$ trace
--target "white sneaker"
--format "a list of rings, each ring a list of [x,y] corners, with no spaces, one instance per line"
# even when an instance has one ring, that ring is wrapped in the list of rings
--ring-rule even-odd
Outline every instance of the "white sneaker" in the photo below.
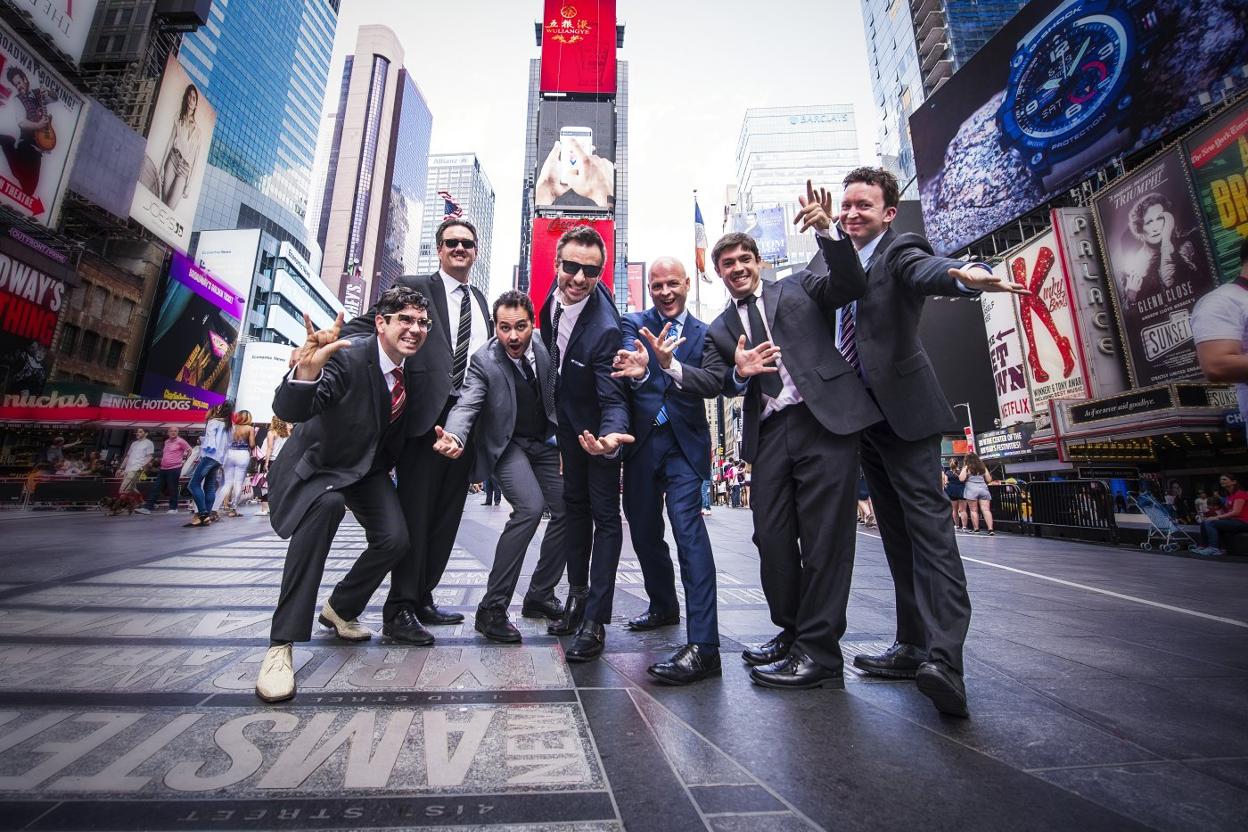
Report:
[[[151,511],[145,507],[141,506],[135,509],[134,508],[135,513],[146,515],[152,514]]]
[[[372,631],[366,628],[356,620],[345,620],[336,613],[327,601],[324,605],[318,619],[319,623],[326,627],[334,630],[337,637],[347,641],[360,642],[369,640],[373,635]]]
[[[265,702],[278,702],[292,698],[296,693],[295,678],[293,668],[293,644],[270,646],[265,655],[256,684],[256,695]]]
[[[180,512],[176,509],[171,509],[166,511],[166,514],[177,514]]]

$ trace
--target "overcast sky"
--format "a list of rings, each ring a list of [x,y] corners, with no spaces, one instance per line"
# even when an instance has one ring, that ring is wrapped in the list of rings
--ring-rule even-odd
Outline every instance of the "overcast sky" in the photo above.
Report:
[[[854,104],[863,161],[874,163],[878,117],[872,104],[860,0],[618,0],[619,20],[626,24],[625,45],[617,57],[630,63],[629,260],[652,261],[660,255],[676,255],[692,270],[693,192],[696,188],[711,243],[721,234],[725,188],[736,179],[735,149],[745,109],[752,107],[844,103]],[[431,0],[343,0],[340,14],[326,108],[335,107],[343,56],[353,51],[358,26],[379,23],[394,30],[405,50],[407,67],[426,97],[434,116],[432,148],[434,153],[476,152],[496,192],[491,280],[492,294],[508,289],[518,256],[529,59],[539,56],[533,25],[542,15],[543,0],[461,0],[453,4]]]

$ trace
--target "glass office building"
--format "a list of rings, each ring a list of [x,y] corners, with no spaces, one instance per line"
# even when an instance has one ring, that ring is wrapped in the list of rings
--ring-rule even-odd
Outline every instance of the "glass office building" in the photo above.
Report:
[[[423,95],[406,70],[400,70],[397,112],[392,121],[391,152],[387,171],[382,233],[378,236],[376,260],[378,275],[373,291],[378,295],[394,284],[398,277],[414,272],[419,254],[419,241],[426,201],[432,121],[432,113]]]
[[[426,208],[420,230],[418,254],[414,274],[431,274],[439,268],[435,238],[437,229],[448,213],[458,205],[462,218],[471,222],[478,232],[478,254],[469,282],[489,298],[493,297],[490,286],[495,193],[475,153],[458,154],[434,154],[429,156],[425,200]],[[451,196],[449,203],[443,194]]]

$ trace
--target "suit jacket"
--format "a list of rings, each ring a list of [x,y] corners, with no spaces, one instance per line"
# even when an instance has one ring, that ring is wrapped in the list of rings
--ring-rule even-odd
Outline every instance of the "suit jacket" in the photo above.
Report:
[[[565,349],[560,357],[561,373],[556,398],[556,408],[560,429],[578,434],[587,429],[596,436],[626,432],[629,425],[627,393],[622,382],[612,377],[614,359],[620,345],[619,316],[608,294],[600,285],[591,295],[575,324]],[[541,313],[541,337],[549,354],[556,337],[551,325],[552,303],[546,302]]]
[[[781,348],[783,363],[808,408],[825,429],[840,436],[854,433],[883,418],[856,373],[837,348],[834,335],[835,310],[863,295],[867,279],[849,238],[834,241],[821,237],[817,240],[828,268],[828,275],[817,274],[808,269],[779,281],[762,283],[763,306],[773,342]],[[708,333],[713,347],[703,350],[702,372],[685,366],[683,387],[701,395],[742,395],[733,377],[737,340],[745,332],[734,301],[711,324]],[[753,463],[757,449],[763,404],[758,377],[751,378],[745,388],[742,458]],[[765,334],[755,333],[754,345],[765,340]]]
[[[419,436],[430,432],[440,419],[449,398],[461,394],[452,384],[453,353],[451,347],[452,327],[458,328],[458,306],[453,313],[449,309],[445,287],[439,273],[418,276],[406,275],[397,279],[396,283],[413,288],[429,300],[429,313],[432,323],[426,342],[419,351],[405,361],[405,380],[408,397],[405,416],[409,436]],[[363,314],[356,317],[343,328],[342,337],[352,338],[375,333],[376,305]],[[487,323],[487,333],[493,329],[488,303],[480,291],[471,286],[470,291]]]
[[[949,268],[964,266],[964,261],[935,256],[927,240],[916,234],[897,234],[890,228],[881,238],[869,264],[866,290],[858,302],[855,321],[857,348],[865,379],[893,431],[901,438],[913,441],[941,432],[960,429],[918,336],[920,317],[927,296],[968,296],[960,290],[961,283],[948,275]]]
[[[479,416],[481,421],[474,440],[477,444],[476,466],[472,475],[472,482],[481,482],[491,476],[498,461],[511,441],[517,413],[514,364],[497,338],[492,339],[474,354],[461,396],[449,414],[444,429],[466,442]],[[545,386],[540,383],[550,368],[550,358],[539,338],[532,342],[539,386],[544,396]],[[552,433],[558,421],[553,401],[545,401],[545,406]]]
[[[652,433],[654,420],[662,406],[666,406],[670,427],[683,454],[694,469],[704,479],[710,479],[710,433],[702,397],[678,386],[672,377],[660,368],[649,344],[637,334],[644,327],[657,336],[665,321],[656,309],[626,314],[620,321],[624,348],[634,349],[634,340],[640,339],[650,356],[650,373],[641,385],[631,385],[631,429],[636,441],[626,449],[626,458],[638,453]],[[682,365],[700,366],[707,333],[707,325],[689,313],[679,335],[687,340],[676,350],[675,357]]]
[[[289,372],[277,389],[273,404],[274,414],[296,426],[270,469],[270,515],[273,528],[283,539],[290,536],[318,495],[357,483],[369,473],[380,453],[386,462],[396,458],[403,442],[404,426],[389,432],[391,396],[379,365],[377,337],[361,338],[335,353],[327,363],[317,384],[293,384]],[[407,418],[408,407],[399,419]]]

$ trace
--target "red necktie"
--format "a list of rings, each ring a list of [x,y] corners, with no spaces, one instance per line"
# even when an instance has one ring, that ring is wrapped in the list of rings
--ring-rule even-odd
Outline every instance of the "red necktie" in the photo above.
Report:
[[[391,390],[391,399],[390,422],[395,421],[402,413],[405,405],[406,397],[402,368],[396,368],[390,372],[394,379],[394,384]]]

